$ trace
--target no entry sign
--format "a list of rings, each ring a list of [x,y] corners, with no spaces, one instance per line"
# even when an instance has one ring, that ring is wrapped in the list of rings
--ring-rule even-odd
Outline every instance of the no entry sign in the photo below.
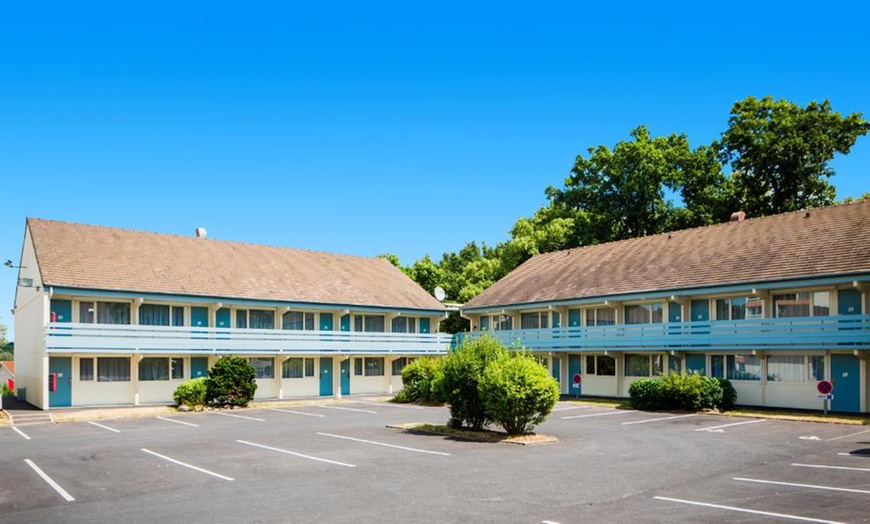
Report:
[[[582,380],[581,374],[577,373],[573,375],[573,383],[576,384],[580,384]]]
[[[832,393],[833,389],[833,383],[827,380],[823,380],[818,382],[817,387],[818,392],[823,395],[827,395]]]

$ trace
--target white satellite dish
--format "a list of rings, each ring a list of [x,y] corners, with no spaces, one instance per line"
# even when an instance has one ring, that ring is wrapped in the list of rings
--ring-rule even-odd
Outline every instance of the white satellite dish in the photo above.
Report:
[[[444,301],[446,297],[446,293],[444,289],[439,286],[434,289],[434,295],[437,300],[441,302],[443,302]]]

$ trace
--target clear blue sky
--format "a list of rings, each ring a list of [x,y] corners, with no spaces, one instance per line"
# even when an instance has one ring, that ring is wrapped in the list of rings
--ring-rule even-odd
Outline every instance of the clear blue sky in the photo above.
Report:
[[[206,226],[211,237],[364,255],[394,252],[407,264],[428,253],[436,258],[474,239],[493,244],[505,239],[513,222],[544,204],[544,187],[562,183],[577,155],[594,145],[616,143],[638,124],[647,124],[655,135],[685,131],[694,145],[709,143],[724,130],[732,103],[749,95],[785,98],[801,103],[829,98],[837,111],[870,113],[870,47],[865,39],[870,10],[866,2],[500,2],[394,1],[240,2],[236,1],[62,2],[7,0],[0,7],[0,174],[4,196],[0,210],[0,259],[18,260],[25,217],[31,216],[181,234]],[[839,197],[870,192],[870,137],[862,138],[849,156],[834,161]],[[0,267],[0,323],[11,324],[15,271]]]

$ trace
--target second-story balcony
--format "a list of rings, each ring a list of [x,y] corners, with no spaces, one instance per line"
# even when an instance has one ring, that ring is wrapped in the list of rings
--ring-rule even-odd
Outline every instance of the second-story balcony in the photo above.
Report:
[[[870,315],[847,315],[843,316],[735,320],[731,321],[702,321],[539,329],[525,329],[502,331],[463,333],[462,338],[473,338],[488,334],[494,336],[507,346],[517,346],[532,350],[575,351],[710,351],[808,349],[817,350],[870,350]]]
[[[214,328],[72,323],[48,323],[46,329],[46,350],[50,353],[128,353],[132,352],[158,354],[390,354],[447,354],[453,336],[448,334],[394,333]]]

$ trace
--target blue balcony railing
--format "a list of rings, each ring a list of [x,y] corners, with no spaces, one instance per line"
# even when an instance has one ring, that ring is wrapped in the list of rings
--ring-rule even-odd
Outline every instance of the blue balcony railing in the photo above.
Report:
[[[509,346],[517,346],[532,350],[577,351],[672,351],[744,350],[823,349],[870,350],[870,314],[839,316],[740,320],[730,321],[707,321],[538,329],[464,333],[457,336],[455,343],[489,334]]]

